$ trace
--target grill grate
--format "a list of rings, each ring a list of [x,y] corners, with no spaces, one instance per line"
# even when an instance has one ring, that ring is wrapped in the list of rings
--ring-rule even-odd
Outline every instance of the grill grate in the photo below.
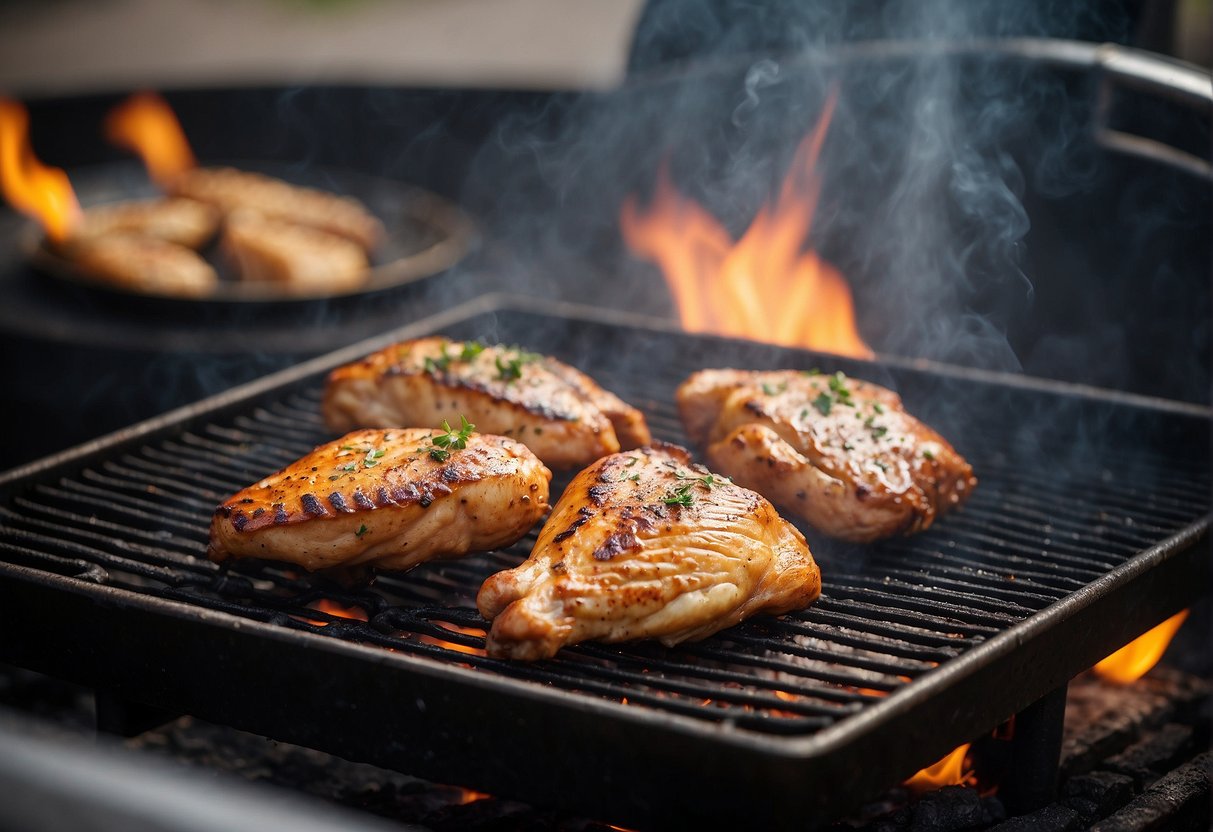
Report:
[[[404,575],[381,575],[371,587],[349,588],[272,563],[220,568],[204,558],[211,511],[223,498],[331,438],[318,415],[323,375],[316,371],[215,411],[207,410],[141,438],[15,481],[0,511],[0,554],[5,562],[29,569],[334,639],[356,642],[498,678],[502,677],[763,736],[810,736],[835,726],[1097,581],[1149,548],[1171,541],[1204,518],[1208,505],[1208,435],[1204,418],[893,365],[866,365],[769,347],[515,312],[467,318],[446,328],[451,335],[522,343],[572,362],[645,411],[656,438],[686,444],[672,399],[675,384],[700,366],[805,366],[806,360],[897,386],[911,409],[939,427],[971,461],[982,482],[965,508],[919,536],[872,546],[848,545],[808,536],[825,576],[822,598],[807,610],[778,619],[756,618],[701,642],[668,650],[654,643],[614,646],[586,644],[566,649],[553,661],[524,665],[484,657],[483,621],[475,611],[474,596],[485,576],[524,560],[535,533],[507,550],[420,567]],[[357,620],[325,610],[355,608],[368,620]]]

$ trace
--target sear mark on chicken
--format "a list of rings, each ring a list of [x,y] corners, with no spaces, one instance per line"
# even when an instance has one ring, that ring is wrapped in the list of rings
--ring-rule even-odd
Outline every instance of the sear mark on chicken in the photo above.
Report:
[[[336,433],[360,427],[435,424],[465,415],[484,432],[509,436],[526,444],[548,465],[560,469],[578,468],[608,454],[645,444],[652,439],[643,415],[576,369],[554,359],[514,347],[485,345],[474,341],[459,342],[436,336],[396,344],[330,373],[322,407],[327,425]]]
[[[426,560],[453,557],[509,545],[523,537],[548,510],[550,471],[521,443],[503,436],[468,433],[464,447],[437,448],[432,443],[442,432],[414,428],[359,430],[320,446],[293,464],[230,497],[214,511],[208,556],[217,562],[233,558],[258,558],[290,562],[311,570],[360,565],[402,571]]]
[[[822,533],[858,543],[926,530],[940,514],[961,506],[978,483],[970,465],[942,436],[907,412],[897,394],[883,387],[846,376],[790,371],[755,371],[712,369],[693,374],[677,390],[678,405],[687,434],[704,449],[711,464],[743,485],[757,490]]]
[[[477,607],[493,623],[486,644],[490,656],[524,660],[551,658],[563,646],[587,640],[615,642],[655,637],[667,645],[701,639],[758,613],[780,614],[805,607],[820,595],[821,575],[800,532],[780,517],[765,498],[693,464],[686,450],[668,444],[607,456],[577,474],[556,505],[528,559],[518,567],[490,576],[477,595]]]

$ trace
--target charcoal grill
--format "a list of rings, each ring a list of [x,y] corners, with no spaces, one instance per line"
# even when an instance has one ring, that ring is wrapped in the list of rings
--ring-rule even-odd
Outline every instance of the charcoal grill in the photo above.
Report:
[[[1207,586],[1209,411],[1203,407],[906,360],[867,362],[681,332],[625,314],[487,297],[6,474],[0,513],[0,659],[95,686],[108,694],[424,776],[632,825],[698,823],[800,828],[825,821],[1024,709],[1132,637],[1186,605]],[[982,483],[965,509],[920,536],[862,548],[809,537],[824,574],[824,595],[810,609],[780,619],[759,618],[693,645],[578,645],[543,663],[517,664],[486,658],[473,596],[486,575],[524,559],[534,534],[509,549],[378,578],[371,587],[349,589],[271,563],[223,569],[204,559],[210,513],[219,500],[329,438],[318,413],[324,372],[396,339],[434,332],[521,344],[576,364],[646,412],[657,438],[685,443],[671,397],[678,381],[704,366],[840,370],[898,388],[910,409],[941,429],[973,463]],[[365,611],[366,623],[313,609],[320,598]]]

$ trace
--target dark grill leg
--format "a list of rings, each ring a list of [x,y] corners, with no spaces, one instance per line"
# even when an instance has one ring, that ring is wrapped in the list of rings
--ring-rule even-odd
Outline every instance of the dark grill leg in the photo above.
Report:
[[[1061,746],[1064,722],[1067,685],[1063,684],[1016,715],[1011,743],[1010,767],[998,792],[1010,816],[1025,814],[1048,805],[1056,796]]]

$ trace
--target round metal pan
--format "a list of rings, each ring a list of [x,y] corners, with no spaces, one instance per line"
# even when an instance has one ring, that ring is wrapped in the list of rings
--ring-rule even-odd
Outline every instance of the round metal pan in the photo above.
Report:
[[[98,280],[48,244],[40,229],[31,224],[22,235],[22,248],[30,263],[45,276],[102,292],[170,300],[190,304],[225,303],[285,303],[367,295],[435,276],[460,262],[475,247],[478,237],[474,222],[452,202],[427,190],[394,181],[332,168],[307,168],[259,162],[227,163],[223,165],[278,177],[290,183],[359,199],[385,226],[384,241],[372,252],[369,278],[358,287],[331,292],[300,291],[263,281],[242,281],[234,275],[213,241],[200,252],[221,277],[213,293],[194,297],[138,290]],[[162,195],[136,164],[112,164],[71,171],[72,183],[83,208],[121,201],[147,199]]]

